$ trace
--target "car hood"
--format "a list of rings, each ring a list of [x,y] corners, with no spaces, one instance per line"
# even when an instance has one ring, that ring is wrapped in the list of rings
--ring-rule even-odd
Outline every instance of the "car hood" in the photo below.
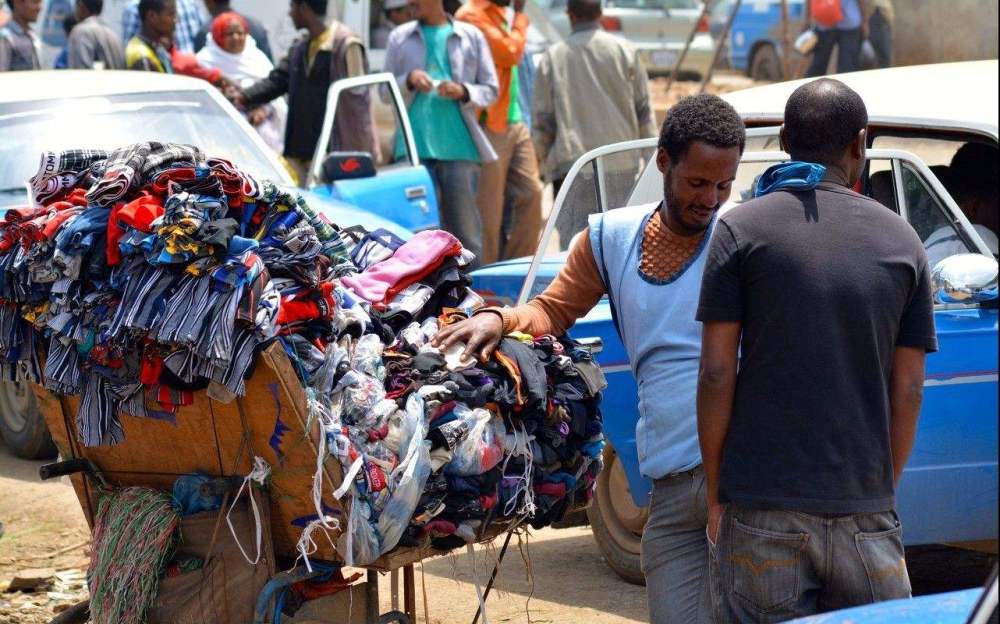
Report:
[[[523,257],[497,262],[486,266],[474,271],[472,275],[485,277],[494,276],[526,275],[532,261],[532,257]],[[563,252],[543,259],[539,267],[539,274],[555,274],[565,263],[567,254]]]

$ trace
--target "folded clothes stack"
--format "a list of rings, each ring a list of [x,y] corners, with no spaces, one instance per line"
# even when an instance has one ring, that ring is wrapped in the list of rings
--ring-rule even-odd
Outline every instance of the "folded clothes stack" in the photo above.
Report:
[[[37,207],[9,210],[0,224],[0,374],[4,380],[37,382],[56,393],[82,395],[77,417],[78,437],[84,445],[117,444],[123,440],[122,417],[171,419],[203,389],[212,400],[229,402],[244,394],[256,353],[278,340],[307,390],[309,410],[326,431],[326,448],[342,465],[351,510],[338,547],[350,564],[367,564],[399,545],[431,545],[445,550],[482,538],[491,527],[529,523],[538,528],[560,519],[570,505],[587,500],[600,467],[603,438],[599,402],[604,379],[587,349],[564,337],[509,335],[487,363],[464,359],[461,347],[443,353],[430,344],[439,327],[465,319],[483,304],[465,272],[475,258],[445,231],[423,231],[405,241],[384,230],[341,229],[316,212],[298,195],[253,178],[225,160],[207,157],[192,146],[144,143],[109,152],[82,150],[44,154],[38,174],[30,181]],[[318,523],[329,529],[324,510],[317,508]]]

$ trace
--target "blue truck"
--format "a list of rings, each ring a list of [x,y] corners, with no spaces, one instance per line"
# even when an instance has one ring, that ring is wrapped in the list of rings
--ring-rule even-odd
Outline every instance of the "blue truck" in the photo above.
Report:
[[[863,190],[907,219],[925,242],[941,227],[952,229],[965,248],[992,271],[992,302],[986,292],[955,303],[942,293],[934,312],[941,351],[929,356],[919,428],[913,453],[898,489],[898,504],[907,545],[949,543],[997,552],[998,350],[995,249],[991,249],[959,208],[937,175],[945,177],[949,155],[968,140],[997,147],[997,95],[988,88],[996,82],[997,61],[892,69],[837,76],[861,94],[869,105],[869,162]],[[596,212],[659,201],[662,197],[662,177],[655,167],[656,138],[597,148],[576,162],[557,197],[535,257],[514,260],[482,268],[474,274],[474,288],[495,305],[522,302],[541,292],[563,266],[570,240],[584,225],[570,215],[579,210]],[[606,470],[602,473],[588,514],[596,540],[608,564],[627,581],[643,583],[639,562],[639,543],[646,519],[651,483],[639,471],[636,434],[637,387],[624,349],[613,327],[608,301],[604,299],[568,332],[576,339],[600,339],[604,349],[597,357],[610,383],[602,402],[607,440]],[[751,127],[733,195],[737,202],[744,198],[756,175],[787,156],[775,150],[786,97],[799,84],[793,81],[726,95]],[[933,83],[939,99],[931,101],[915,92]],[[971,92],[992,93],[991,97],[974,96]]]
[[[760,81],[777,81],[782,79],[783,40],[781,0],[743,0],[737,12],[728,37],[724,44],[727,49],[726,57],[731,69],[746,73],[750,78]],[[803,29],[806,12],[805,0],[787,0],[789,38],[792,42]],[[722,0],[713,7],[710,19],[710,31],[715,39],[719,38],[732,11],[733,0]],[[789,51],[793,68],[800,62],[801,57],[793,49]]]

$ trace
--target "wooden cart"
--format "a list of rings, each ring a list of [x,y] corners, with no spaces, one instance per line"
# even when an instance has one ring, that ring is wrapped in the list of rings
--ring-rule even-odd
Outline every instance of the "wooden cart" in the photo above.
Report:
[[[79,396],[60,397],[35,385],[40,408],[62,457],[89,459],[113,486],[145,486],[170,491],[177,477],[199,471],[217,477],[244,476],[251,471],[255,456],[263,459],[271,466],[270,493],[271,531],[276,556],[293,560],[299,555],[296,546],[305,526],[317,516],[312,494],[318,446],[323,438],[318,422],[309,423],[305,393],[285,352],[276,343],[265,350],[257,360],[256,367],[246,386],[246,395],[226,405],[209,399],[204,391],[195,393],[193,405],[180,408],[177,414],[159,413],[150,418],[121,417],[126,440],[117,446],[85,447],[77,441],[75,416],[80,402]],[[412,623],[416,621],[413,563],[442,553],[431,549],[400,548],[367,566],[367,622],[374,624],[379,620],[377,572],[393,571],[394,597],[399,568],[403,570],[404,610]],[[337,501],[332,494],[342,481],[342,468],[335,457],[325,459],[322,501],[324,513],[346,519],[345,501]],[[92,484],[81,473],[70,477],[91,529],[96,509],[96,496]],[[311,560],[340,563],[343,557],[323,538]],[[302,579],[295,571],[275,577],[277,586]]]

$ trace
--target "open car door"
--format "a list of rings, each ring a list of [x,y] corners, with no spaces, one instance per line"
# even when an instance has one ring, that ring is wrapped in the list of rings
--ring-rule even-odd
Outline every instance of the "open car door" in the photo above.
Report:
[[[436,193],[430,175],[420,162],[405,105],[393,75],[389,73],[380,73],[339,80],[330,86],[322,129],[307,178],[302,185],[319,194],[325,194],[392,221],[412,231],[440,227]],[[352,106],[364,106],[368,108],[374,132],[371,149],[363,152],[326,152],[339,115],[344,116],[343,105],[349,101]]]

